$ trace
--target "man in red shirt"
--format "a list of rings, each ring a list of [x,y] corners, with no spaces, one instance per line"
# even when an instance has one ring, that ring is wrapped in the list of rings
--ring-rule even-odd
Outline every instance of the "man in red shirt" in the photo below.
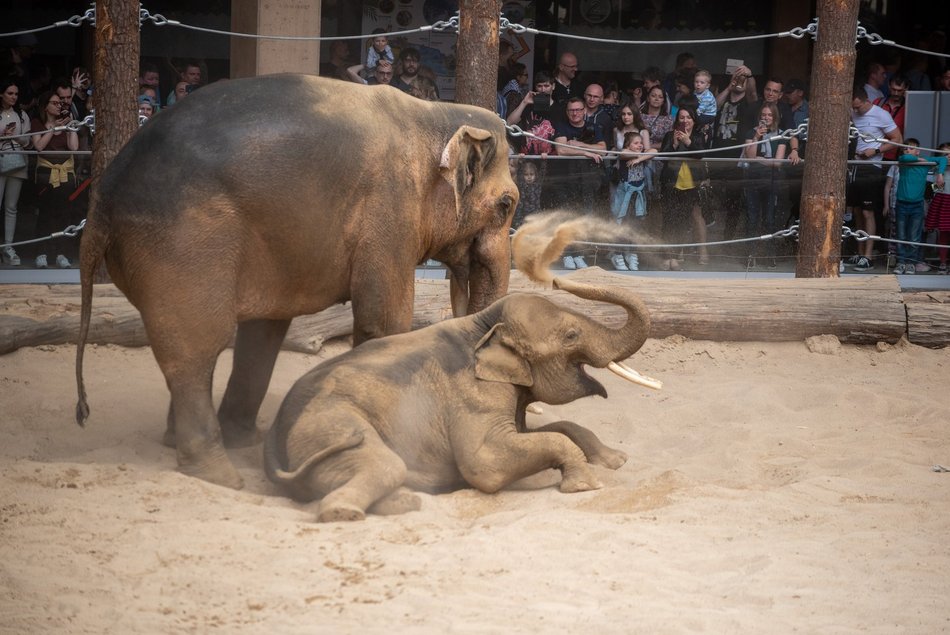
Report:
[[[897,74],[892,77],[889,82],[889,97],[877,99],[874,103],[890,114],[902,135],[904,134],[905,114],[905,97],[908,86],[908,81],[904,76]],[[896,161],[899,155],[903,150],[899,147],[893,146],[891,150],[885,151],[883,155],[884,160],[891,161]]]

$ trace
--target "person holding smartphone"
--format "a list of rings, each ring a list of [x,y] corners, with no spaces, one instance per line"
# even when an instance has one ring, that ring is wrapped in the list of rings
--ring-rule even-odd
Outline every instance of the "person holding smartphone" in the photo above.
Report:
[[[778,172],[782,164],[764,161],[760,159],[774,159],[780,161],[787,156],[788,140],[778,135],[779,110],[774,103],[763,103],[760,108],[758,124],[747,133],[746,140],[750,144],[743,149],[743,158],[761,160],[750,163],[747,179],[745,185],[745,194],[747,203],[746,232],[749,236],[774,233],[778,229],[776,222],[776,212],[778,196]],[[768,269],[777,267],[775,245],[774,241],[749,243],[755,247],[749,255],[750,266],[756,266],[756,256],[766,256]]]
[[[29,133],[30,129],[29,119],[19,106],[19,88],[12,77],[0,82],[0,133],[4,138],[0,145],[0,149],[18,153],[30,145]],[[10,243],[15,242],[15,232],[18,210],[18,202],[23,183],[28,176],[26,162],[22,167],[0,174],[0,200],[3,206],[4,226],[3,242],[7,245],[0,250],[0,255],[4,264],[15,266],[20,265],[20,257]]]
[[[79,140],[77,132],[64,129],[72,120],[68,107],[56,92],[46,92],[39,98],[40,116],[32,120],[33,144],[39,152],[35,175],[36,201],[39,213],[36,232],[38,238],[48,236],[80,221],[83,215],[82,209],[75,209],[68,196],[78,187],[74,159],[72,153],[79,149]],[[61,268],[71,268],[70,255],[74,258],[78,255],[78,240],[64,237],[38,243],[35,263],[37,268],[48,267],[47,253],[57,253],[56,264]]]
[[[673,129],[664,136],[660,154],[668,153],[672,155],[664,163],[660,178],[667,203],[663,213],[662,225],[664,241],[674,244],[688,242],[690,228],[692,228],[692,242],[702,243],[706,242],[706,225],[703,217],[699,193],[700,183],[706,179],[706,169],[703,163],[688,160],[699,157],[695,152],[706,149],[705,141],[698,123],[698,116],[692,106],[683,105],[678,109]],[[679,270],[681,266],[678,258],[674,256],[662,261],[661,268],[665,270]],[[704,245],[699,248],[698,265],[703,266],[708,264],[708,251]],[[681,152],[689,152],[690,154],[676,156]]]

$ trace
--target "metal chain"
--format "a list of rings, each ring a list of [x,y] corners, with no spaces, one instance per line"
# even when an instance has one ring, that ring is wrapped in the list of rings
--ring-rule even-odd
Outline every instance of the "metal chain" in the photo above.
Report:
[[[536,34],[537,30],[533,29],[521,24],[510,22],[502,12],[499,27],[501,32],[510,31],[517,34],[532,33]]]
[[[96,16],[95,3],[92,2],[89,9],[81,16],[75,15],[64,21],[55,23],[54,26],[58,27],[63,26],[80,27],[84,21],[88,21],[91,26],[96,26]]]
[[[817,37],[819,19],[816,16],[808,26],[803,28],[799,27],[796,27],[787,32],[781,33],[780,32],[779,37],[791,37],[797,39],[801,39],[807,35],[811,36],[814,41]]]
[[[460,21],[460,12],[456,11],[452,17],[447,21],[438,21],[430,26],[422,27],[422,30],[432,30],[438,32],[442,32],[450,30],[457,33],[459,29]]]

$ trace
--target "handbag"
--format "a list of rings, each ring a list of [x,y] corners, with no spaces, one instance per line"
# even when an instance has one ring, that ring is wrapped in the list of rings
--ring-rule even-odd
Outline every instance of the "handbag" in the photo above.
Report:
[[[6,152],[0,153],[0,174],[6,174],[20,170],[27,166],[27,159],[22,153],[16,152],[12,141],[7,142],[10,152]]]

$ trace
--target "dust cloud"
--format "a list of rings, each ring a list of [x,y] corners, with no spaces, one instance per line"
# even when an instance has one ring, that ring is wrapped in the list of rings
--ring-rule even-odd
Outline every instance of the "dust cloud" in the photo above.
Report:
[[[635,237],[629,228],[619,226],[614,222],[589,216],[577,216],[569,212],[557,211],[531,215],[512,237],[512,256],[515,267],[535,282],[549,285],[555,277],[549,266],[562,255],[565,248],[573,242],[584,241],[610,243],[636,243]]]

